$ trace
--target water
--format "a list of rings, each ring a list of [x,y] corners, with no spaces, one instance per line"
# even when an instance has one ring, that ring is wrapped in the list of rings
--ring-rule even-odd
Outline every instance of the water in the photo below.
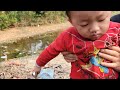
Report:
[[[45,48],[57,37],[60,32],[60,30],[59,30],[55,32],[48,32],[44,34],[35,36],[33,37],[24,38],[15,42],[11,43],[5,43],[1,45],[0,46],[0,61],[8,59],[16,58],[25,56],[30,55],[37,54],[39,53]]]

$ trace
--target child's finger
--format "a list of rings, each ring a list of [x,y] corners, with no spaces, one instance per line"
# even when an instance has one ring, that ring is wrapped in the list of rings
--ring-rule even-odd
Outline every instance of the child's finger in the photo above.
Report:
[[[75,62],[77,60],[72,60],[66,59],[66,60],[68,63]]]
[[[70,54],[72,53],[68,52],[60,52],[64,55],[63,56]]]
[[[33,72],[32,75],[34,78],[37,78],[37,75],[40,73],[38,72]]]

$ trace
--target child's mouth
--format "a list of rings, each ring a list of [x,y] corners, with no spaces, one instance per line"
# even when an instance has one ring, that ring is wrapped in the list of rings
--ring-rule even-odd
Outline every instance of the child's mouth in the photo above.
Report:
[[[91,36],[95,39],[98,39],[102,36],[99,34],[95,34]]]
[[[91,36],[96,37],[100,37],[100,34],[94,34]]]

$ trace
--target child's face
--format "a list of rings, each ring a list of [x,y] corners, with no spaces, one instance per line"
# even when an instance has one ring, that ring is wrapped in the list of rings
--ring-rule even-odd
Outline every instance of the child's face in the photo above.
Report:
[[[105,34],[109,27],[110,22],[111,12],[109,11],[70,11],[70,18],[69,20],[74,27],[76,27],[77,30],[79,34],[85,38],[92,40],[96,40],[100,38],[103,34]]]

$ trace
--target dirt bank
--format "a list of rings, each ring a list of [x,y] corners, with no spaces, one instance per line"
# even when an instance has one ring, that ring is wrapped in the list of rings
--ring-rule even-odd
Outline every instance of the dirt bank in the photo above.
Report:
[[[39,26],[35,27],[20,27],[12,28],[8,30],[7,29],[4,31],[0,31],[0,37],[1,35],[0,42],[0,43],[9,42],[7,43],[12,42],[18,40],[22,38],[24,38],[32,36],[41,34],[45,33],[49,31],[52,31],[61,30],[59,29],[63,30],[67,28],[68,26],[72,26],[71,25],[69,22],[64,22],[66,23],[57,24],[45,25],[41,26],[37,27]]]

